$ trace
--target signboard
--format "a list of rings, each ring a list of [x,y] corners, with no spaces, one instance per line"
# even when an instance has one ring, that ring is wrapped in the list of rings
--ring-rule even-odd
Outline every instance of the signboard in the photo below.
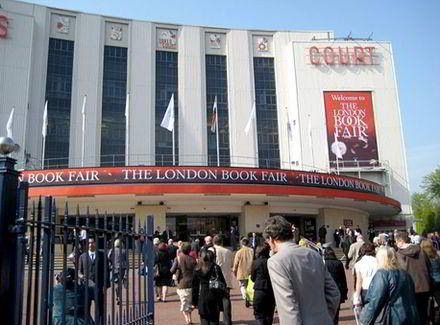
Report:
[[[344,218],[343,223],[346,228],[353,227],[353,220],[351,219],[345,219]]]
[[[373,108],[372,105],[372,94],[368,91],[326,91],[324,94],[324,100],[326,116],[327,133],[330,167],[336,167],[336,160],[344,161],[343,165],[346,167],[359,166],[368,166],[377,162],[378,156]]]
[[[375,47],[369,46],[364,47],[360,46],[348,47],[335,47],[327,46],[319,49],[316,45],[309,48],[309,59],[311,64],[316,65],[324,64],[331,65],[372,65],[376,64],[374,60],[375,56]]]
[[[23,171],[20,176],[20,181],[27,181],[30,187],[49,186],[84,185],[119,184],[189,184],[193,183],[202,184],[256,184],[297,186],[329,188],[354,191],[384,195],[384,187],[373,182],[356,178],[329,174],[297,171],[248,168],[195,167],[140,167],[85,168],[29,171]]]

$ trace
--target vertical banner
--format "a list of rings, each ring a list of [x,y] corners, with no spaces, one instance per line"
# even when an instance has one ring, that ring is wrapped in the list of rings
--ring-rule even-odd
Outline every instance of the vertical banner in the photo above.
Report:
[[[370,166],[376,164],[378,157],[374,117],[372,102],[372,95],[370,91],[326,91],[324,94],[324,101],[326,114],[327,132],[327,137],[329,149],[329,155],[330,167],[336,167],[337,161],[339,161],[339,166],[351,167],[358,166]]]

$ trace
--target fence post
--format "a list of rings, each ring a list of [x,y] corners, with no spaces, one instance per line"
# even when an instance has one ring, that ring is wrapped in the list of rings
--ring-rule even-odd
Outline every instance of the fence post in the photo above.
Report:
[[[147,299],[147,316],[148,314],[147,324],[152,325],[154,324],[154,317],[155,297],[156,295],[154,283],[154,273],[155,249],[153,243],[154,221],[154,216],[147,216],[147,222],[145,243],[146,245],[146,258],[144,259],[147,263],[148,272],[147,277],[147,284],[148,288]]]
[[[17,237],[13,232],[15,224],[17,204],[17,196],[18,178],[19,174],[14,168],[17,160],[7,157],[0,157],[0,314],[2,318],[2,323],[16,325],[14,308],[19,307],[11,304],[15,299],[16,292],[15,287],[16,284],[15,279],[17,275],[14,270],[17,257]]]

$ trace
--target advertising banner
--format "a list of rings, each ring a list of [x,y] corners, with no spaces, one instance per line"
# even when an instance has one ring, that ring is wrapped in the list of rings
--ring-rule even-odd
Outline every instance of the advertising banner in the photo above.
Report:
[[[30,187],[64,186],[75,185],[95,185],[116,184],[120,185],[131,184],[250,184],[299,186],[337,189],[384,195],[385,191],[382,185],[367,180],[337,175],[301,171],[223,167],[155,167],[133,167],[89,168],[25,171],[21,172],[20,181],[27,181]]]
[[[370,91],[324,91],[324,102],[325,106],[330,167],[336,167],[337,159],[340,167],[373,166],[377,164],[378,158],[376,135],[372,102],[372,95]]]

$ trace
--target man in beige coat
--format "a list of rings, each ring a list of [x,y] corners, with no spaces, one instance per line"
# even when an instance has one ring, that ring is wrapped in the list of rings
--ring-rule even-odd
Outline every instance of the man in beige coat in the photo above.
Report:
[[[229,294],[232,287],[232,271],[233,255],[232,251],[224,247],[223,246],[223,238],[220,234],[213,237],[214,248],[216,252],[216,263],[220,266],[227,285],[228,291],[226,295],[222,297],[223,313],[223,321],[225,325],[231,325],[232,323],[231,303]]]
[[[253,262],[253,251],[249,246],[248,248],[249,241],[247,237],[243,237],[241,240],[241,249],[237,251],[234,260],[233,268],[232,270],[235,276],[240,284],[240,290],[244,300],[246,296],[246,289],[248,282],[248,278],[250,274],[252,262]]]

